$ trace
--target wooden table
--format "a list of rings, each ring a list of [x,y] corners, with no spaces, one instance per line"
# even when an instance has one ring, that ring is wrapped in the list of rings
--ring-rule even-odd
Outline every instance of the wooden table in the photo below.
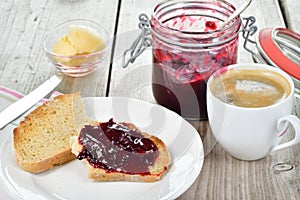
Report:
[[[42,0],[38,1],[22,0],[0,0],[0,84],[26,94],[31,91],[55,73],[55,69],[46,57],[42,49],[43,36],[51,27],[68,19],[81,18],[93,20],[103,25],[110,33],[112,40],[111,62],[94,73],[86,77],[76,78],[65,77],[63,82],[55,89],[66,94],[81,90],[81,96],[123,96],[132,97],[155,103],[151,89],[151,68],[152,58],[150,47],[131,65],[125,69],[121,68],[121,57],[124,50],[129,47],[139,32],[137,26],[139,13],[145,13],[150,16],[153,7],[160,1],[156,0],[111,0],[107,1],[101,0],[96,1],[90,0],[56,0],[52,1]],[[239,161],[227,154],[212,138],[206,121],[191,122],[199,132],[203,141],[206,155],[203,168],[199,176],[192,186],[177,199],[289,199],[300,199],[300,144],[284,150],[260,160],[252,162]],[[256,24],[259,28],[272,27],[286,27],[300,33],[300,0],[254,0],[250,6],[242,16],[254,15],[257,20]],[[252,62],[250,55],[241,46],[239,49],[238,62]],[[296,98],[295,105],[295,113],[300,117],[299,102]],[[234,5],[239,6],[243,1],[233,1]],[[291,130],[289,134],[291,138],[293,134]]]

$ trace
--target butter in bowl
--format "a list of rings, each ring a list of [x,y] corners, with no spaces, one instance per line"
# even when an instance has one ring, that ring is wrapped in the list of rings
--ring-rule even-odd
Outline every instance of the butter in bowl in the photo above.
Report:
[[[95,22],[88,20],[80,19],[75,20],[70,20],[62,23],[56,26],[48,32],[44,39],[43,46],[47,56],[60,72],[73,77],[85,76],[97,70],[101,66],[105,65],[105,61],[107,57],[109,46],[109,35],[107,31],[100,25]]]

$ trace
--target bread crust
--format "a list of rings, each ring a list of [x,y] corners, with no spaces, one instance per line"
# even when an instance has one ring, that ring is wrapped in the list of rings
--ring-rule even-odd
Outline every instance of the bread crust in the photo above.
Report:
[[[101,182],[110,181],[116,181],[139,182],[153,182],[158,181],[162,179],[166,173],[169,167],[170,163],[170,156],[166,146],[162,140],[155,136],[149,134],[145,132],[142,132],[143,136],[152,140],[157,147],[159,152],[159,154],[155,161],[154,165],[150,166],[149,169],[150,174],[143,175],[139,174],[128,174],[120,172],[108,172],[107,170],[99,168],[95,168],[88,163],[87,159],[82,159],[87,165],[89,172],[87,177],[95,181],[103,181]],[[79,154],[83,147],[82,145],[78,143],[78,136],[71,139],[72,144],[72,151],[76,156]],[[134,124],[130,123],[125,123],[130,128],[139,130]]]
[[[39,161],[33,162],[29,162],[25,160],[17,153],[15,153],[15,157],[16,161],[21,168],[26,171],[34,173],[39,173],[50,169],[56,166],[58,166],[68,162],[75,159],[76,157],[71,151],[71,149],[67,149],[65,150],[60,152],[43,159]]]
[[[74,114],[74,101],[80,101],[79,104],[82,103],[79,92],[74,94],[70,94],[60,95],[38,107],[26,116],[13,131],[13,142],[15,159],[17,163],[23,170],[34,173],[39,173],[70,161],[76,158],[71,151],[71,146],[68,144],[70,136],[78,135],[77,126],[75,120],[76,114]],[[46,152],[41,156],[35,155],[44,150]],[[54,144],[56,140],[60,144]],[[82,110],[84,108],[78,108]],[[83,104],[79,106],[83,106]]]

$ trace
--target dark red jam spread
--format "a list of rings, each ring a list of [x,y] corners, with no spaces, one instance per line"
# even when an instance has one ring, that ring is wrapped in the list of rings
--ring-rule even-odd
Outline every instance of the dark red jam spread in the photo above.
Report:
[[[136,129],[130,129],[126,123],[116,123],[111,118],[108,122],[100,123],[96,126],[86,125],[81,131],[78,139],[83,148],[77,157],[80,160],[86,158],[89,163],[95,168],[101,168],[106,170],[109,172],[120,172],[128,174],[136,174],[145,175],[150,174],[148,167],[154,164],[155,161],[159,154],[157,146],[149,139],[144,137],[140,131]]]

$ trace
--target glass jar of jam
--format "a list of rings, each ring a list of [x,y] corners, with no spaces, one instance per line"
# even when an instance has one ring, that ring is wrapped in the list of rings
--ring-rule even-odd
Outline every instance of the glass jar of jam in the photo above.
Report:
[[[170,0],[159,3],[154,9],[150,22],[151,27],[153,59],[152,88],[155,99],[158,103],[174,111],[187,119],[207,119],[206,102],[206,83],[210,75],[218,69],[237,62],[238,40],[238,36],[241,23],[240,17],[233,19],[229,24],[222,28],[218,28],[235,10],[234,6],[227,2],[222,0],[202,0],[198,1],[190,0]]]

